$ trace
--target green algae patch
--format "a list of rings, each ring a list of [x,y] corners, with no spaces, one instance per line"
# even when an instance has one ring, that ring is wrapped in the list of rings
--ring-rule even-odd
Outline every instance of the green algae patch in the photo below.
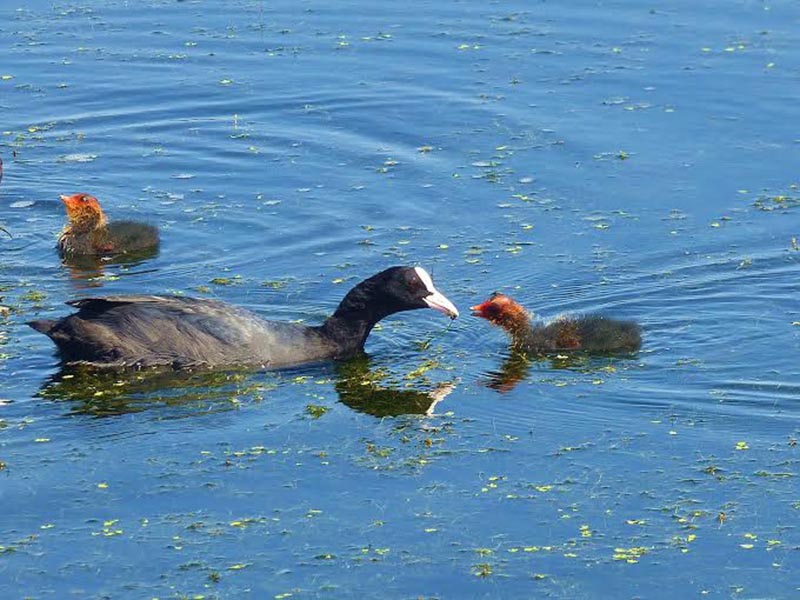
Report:
[[[308,404],[305,409],[305,413],[314,419],[318,419],[328,412],[329,408],[325,406],[312,404]]]
[[[764,212],[785,211],[800,206],[800,196],[792,195],[779,194],[775,195],[769,195],[759,196],[753,203],[753,207]]]
[[[226,277],[216,277],[210,280],[209,283],[220,286],[228,286],[239,285],[242,281],[242,277],[238,275],[230,278]]]
[[[623,561],[632,564],[638,563],[642,556],[648,553],[652,549],[642,546],[634,547],[627,548],[619,547],[614,549],[613,559],[617,561]]]
[[[20,296],[20,299],[23,301],[32,303],[37,304],[41,304],[47,297],[44,291],[36,290],[29,290]]]

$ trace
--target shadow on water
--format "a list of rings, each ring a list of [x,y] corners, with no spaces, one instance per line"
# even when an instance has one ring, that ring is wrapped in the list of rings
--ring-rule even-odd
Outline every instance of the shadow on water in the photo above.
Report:
[[[98,287],[102,285],[101,279],[105,276],[105,268],[114,266],[127,269],[139,266],[145,262],[158,256],[159,248],[149,248],[134,252],[105,257],[82,255],[63,257],[61,262],[69,271],[71,281],[80,289],[91,287]]]
[[[371,368],[370,359],[365,356],[332,365],[308,367],[283,371],[227,370],[223,371],[101,370],[84,365],[65,366],[41,386],[38,396],[50,400],[72,402],[69,413],[105,417],[138,412],[161,406],[179,407],[190,414],[204,414],[235,409],[239,405],[238,398],[261,401],[265,394],[285,383],[304,382],[304,377],[295,378],[297,372],[307,374],[309,369],[332,376],[334,389],[342,403],[353,410],[381,418],[409,414],[431,415],[435,406],[455,388],[455,382],[442,383],[429,390],[416,389],[389,380],[388,371]]]
[[[584,373],[594,373],[608,370],[616,360],[635,359],[639,353],[606,354],[600,353],[574,353],[567,355],[530,355],[522,351],[511,349],[497,369],[487,372],[482,382],[487,387],[501,393],[511,392],[519,383],[528,378],[534,365],[548,363],[547,368],[558,370],[566,370]]]

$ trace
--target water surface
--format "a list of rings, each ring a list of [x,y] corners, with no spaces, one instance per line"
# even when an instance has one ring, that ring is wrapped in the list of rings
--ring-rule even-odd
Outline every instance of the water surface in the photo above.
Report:
[[[354,2],[45,2],[5,3],[0,12],[3,182],[0,186],[0,221],[14,236],[1,241],[0,294],[11,312],[0,324],[0,596],[46,598],[322,597],[791,598],[799,593],[798,421],[800,406],[798,277],[797,74],[800,67],[800,8],[793,2],[672,2],[662,6],[620,2],[421,2],[411,6]],[[264,373],[98,376],[61,371],[50,341],[23,325],[29,319],[67,315],[66,300],[95,294],[180,293],[232,301],[269,317],[320,322],[355,282],[393,264],[422,264],[465,315],[451,325],[429,310],[389,318],[368,340],[369,360]],[[642,322],[646,342],[637,357],[525,362],[508,356],[505,337],[465,311],[496,289],[509,293],[541,316],[597,311]],[[96,194],[112,217],[145,219],[162,227],[161,253],[140,262],[71,270],[60,264],[53,246],[64,219],[58,195],[80,191]]]

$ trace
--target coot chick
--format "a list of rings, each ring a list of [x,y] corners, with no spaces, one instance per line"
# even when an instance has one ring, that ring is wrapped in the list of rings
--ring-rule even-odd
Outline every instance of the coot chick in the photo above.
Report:
[[[493,324],[501,327],[510,335],[513,349],[532,354],[542,354],[567,352],[614,353],[635,352],[641,347],[641,330],[638,324],[632,321],[617,320],[598,315],[573,316],[561,317],[545,324],[533,323],[527,311],[510,297],[500,293],[494,293],[488,300],[471,308],[473,315],[486,319]]]
[[[271,368],[327,359],[344,359],[362,353],[367,336],[378,321],[396,312],[421,308],[433,308],[454,319],[459,315],[456,307],[435,288],[429,274],[422,267],[391,267],[361,282],[348,292],[332,316],[319,326],[265,320],[244,309],[215,300],[170,296],[115,296],[76,300],[67,304],[79,308],[78,312],[57,320],[38,320],[28,324],[48,336],[55,342],[64,363],[87,363],[102,367],[134,367],[167,366],[174,368],[239,366]]]
[[[131,221],[117,221],[109,223],[96,198],[90,195],[79,193],[70,196],[64,195],[59,196],[65,206],[68,218],[68,223],[61,232],[58,241],[58,250],[61,257],[80,256],[106,256],[135,253],[157,248],[159,244],[159,230],[153,225]]]

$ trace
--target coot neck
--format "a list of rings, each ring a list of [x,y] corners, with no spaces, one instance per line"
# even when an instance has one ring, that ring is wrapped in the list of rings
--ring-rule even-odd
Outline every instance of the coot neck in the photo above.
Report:
[[[352,355],[362,351],[367,337],[377,322],[389,315],[402,310],[384,299],[371,278],[358,284],[345,296],[332,316],[327,319],[321,327],[322,334],[336,344],[340,350],[340,355]]]

